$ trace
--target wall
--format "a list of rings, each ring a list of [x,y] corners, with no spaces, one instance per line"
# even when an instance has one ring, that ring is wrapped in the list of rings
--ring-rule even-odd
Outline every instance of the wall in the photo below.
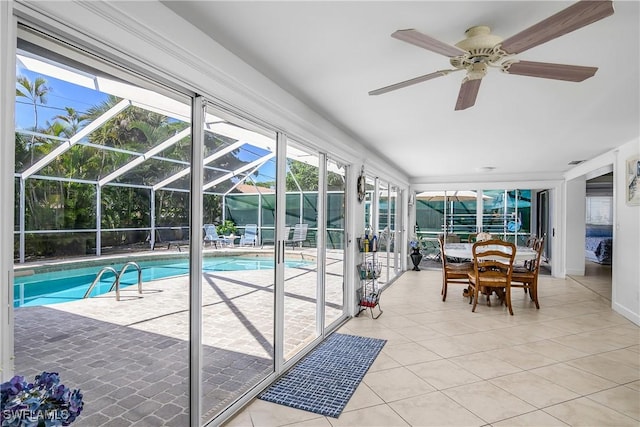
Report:
[[[614,218],[613,241],[612,277],[612,308],[636,324],[640,325],[640,261],[640,210],[640,206],[628,206],[625,201],[625,175],[626,161],[629,157],[640,154],[640,140],[636,139],[575,167],[566,173],[565,177],[568,181],[581,177],[598,176],[600,172],[610,170],[613,166],[614,182]]]
[[[619,148],[614,167],[614,198],[615,202],[614,211],[614,238],[612,272],[613,292],[612,299],[613,309],[640,326],[640,206],[628,206],[625,200],[626,194],[625,190],[627,186],[625,172],[626,162],[629,157],[640,155],[640,139]]]
[[[565,182],[565,210],[566,214],[564,223],[566,240],[565,250],[566,256],[566,274],[575,275],[585,275],[585,210],[586,180],[584,175],[583,175]]]

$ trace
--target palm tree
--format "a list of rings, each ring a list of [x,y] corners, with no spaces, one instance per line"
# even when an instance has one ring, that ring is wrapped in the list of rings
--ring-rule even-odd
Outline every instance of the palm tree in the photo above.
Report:
[[[86,121],[87,117],[86,115],[82,115],[72,107],[65,107],[67,115],[56,115],[53,119],[64,121],[65,129],[64,134],[69,138],[78,132],[84,125],[83,121]]]
[[[47,96],[51,89],[47,84],[47,82],[43,77],[37,76],[33,83],[25,76],[20,76],[17,78],[16,89],[16,97],[23,97],[28,99],[33,106],[34,112],[34,126],[33,131],[37,133],[38,127],[38,105],[43,105],[47,103]],[[31,163],[33,163],[33,150],[35,143],[35,135],[32,135],[29,149],[31,152]]]

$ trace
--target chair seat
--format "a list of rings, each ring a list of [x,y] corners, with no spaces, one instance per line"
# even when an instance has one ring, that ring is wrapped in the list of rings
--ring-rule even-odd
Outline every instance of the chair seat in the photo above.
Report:
[[[483,286],[489,286],[502,287],[506,286],[507,278],[499,276],[493,277],[487,276],[483,276],[481,282]],[[477,283],[476,282],[475,273],[469,273],[468,276],[469,281],[473,284]]]
[[[520,273],[524,274],[531,273],[531,271],[529,268],[522,266],[514,266],[513,270],[513,274]]]
[[[535,279],[535,275],[534,272],[526,271],[528,272],[518,272],[514,271],[512,274],[512,281],[517,281],[519,282],[524,280],[525,281],[531,281]]]

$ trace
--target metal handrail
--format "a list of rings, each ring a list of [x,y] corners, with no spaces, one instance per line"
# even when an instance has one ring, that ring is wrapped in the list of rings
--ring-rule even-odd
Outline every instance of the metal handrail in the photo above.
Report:
[[[116,300],[119,301],[119,285],[121,276],[122,276],[130,265],[136,268],[138,273],[138,293],[142,295],[142,274],[140,266],[134,261],[126,262],[120,271],[121,272],[117,275],[117,279],[112,286],[109,291],[112,291],[115,286],[116,290]]]
[[[119,288],[118,284],[119,280],[119,276],[117,271],[113,268],[108,266],[102,268],[82,298],[88,298],[91,292],[95,286],[100,280],[100,279],[105,272],[109,271],[113,273],[115,278],[114,284],[111,288],[111,290],[115,284],[117,292],[117,299],[119,299]]]

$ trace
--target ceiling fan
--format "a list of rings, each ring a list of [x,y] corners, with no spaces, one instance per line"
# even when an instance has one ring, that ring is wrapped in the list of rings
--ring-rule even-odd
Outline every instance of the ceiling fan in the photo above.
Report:
[[[588,1],[583,0],[504,40],[500,37],[491,33],[488,26],[473,26],[465,32],[466,38],[453,46],[442,42],[413,29],[399,30],[393,33],[392,37],[400,40],[448,57],[454,69],[442,70],[370,91],[368,95],[377,95],[443,76],[453,72],[465,70],[467,74],[463,79],[456,105],[454,110],[463,110],[474,105],[480,86],[481,80],[486,74],[489,67],[495,67],[506,73],[534,77],[579,82],[593,76],[598,67],[591,67],[517,60],[514,56],[527,50],[614,14],[612,0]]]

